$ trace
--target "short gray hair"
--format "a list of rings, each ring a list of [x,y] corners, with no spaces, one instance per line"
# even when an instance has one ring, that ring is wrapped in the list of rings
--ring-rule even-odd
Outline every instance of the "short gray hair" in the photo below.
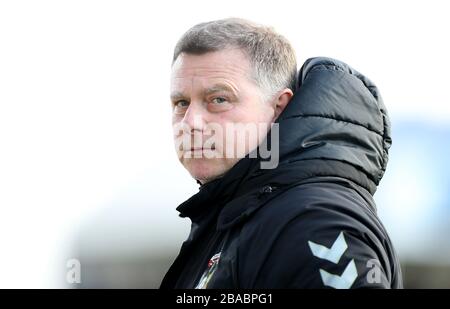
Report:
[[[247,20],[238,18],[228,18],[198,24],[189,29],[180,39],[176,45],[173,56],[172,65],[181,53],[192,54],[201,54],[236,47],[244,51],[248,57],[253,68],[252,76],[257,85],[260,87],[264,94],[270,98],[282,89],[289,88],[294,92],[296,88],[297,78],[297,65],[295,51],[287,39],[281,35],[275,32],[273,28],[256,24]]]

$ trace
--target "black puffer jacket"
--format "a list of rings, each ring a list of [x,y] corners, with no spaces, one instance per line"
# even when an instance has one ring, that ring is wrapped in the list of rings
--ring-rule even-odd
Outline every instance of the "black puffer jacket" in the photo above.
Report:
[[[402,284],[399,262],[391,242],[376,213],[376,207],[372,196],[384,173],[388,159],[388,150],[391,144],[389,119],[376,86],[368,79],[344,63],[330,58],[313,58],[306,61],[299,73],[299,84],[294,96],[278,119],[280,139],[280,163],[276,169],[260,169],[260,159],[247,156],[240,161],[222,177],[200,187],[200,191],[178,207],[181,216],[192,219],[192,229],[179,254],[163,280],[160,288],[382,288],[401,288]]]

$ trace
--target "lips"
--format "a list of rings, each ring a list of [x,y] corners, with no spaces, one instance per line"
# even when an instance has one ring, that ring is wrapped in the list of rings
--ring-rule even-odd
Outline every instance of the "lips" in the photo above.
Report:
[[[214,146],[213,148],[203,148],[201,147],[197,148],[193,147],[189,150],[192,151],[204,151],[211,150],[215,150]]]

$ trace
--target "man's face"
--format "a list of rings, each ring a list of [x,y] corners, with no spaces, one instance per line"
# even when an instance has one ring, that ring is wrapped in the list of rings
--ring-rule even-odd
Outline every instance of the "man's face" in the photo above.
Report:
[[[203,183],[207,182],[221,176],[237,163],[241,158],[254,149],[263,140],[275,117],[275,106],[269,102],[264,102],[262,92],[251,77],[251,67],[247,56],[239,49],[227,49],[220,51],[207,53],[202,55],[182,54],[177,58],[172,67],[171,84],[171,97],[173,112],[172,124],[174,129],[174,140],[180,161],[193,177]],[[258,134],[254,134],[254,128],[259,128]]]

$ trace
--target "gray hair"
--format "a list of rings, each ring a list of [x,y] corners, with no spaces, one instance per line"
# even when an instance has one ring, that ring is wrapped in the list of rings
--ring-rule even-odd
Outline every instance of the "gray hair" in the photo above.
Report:
[[[264,94],[270,98],[282,89],[289,88],[294,92],[296,88],[297,78],[297,65],[295,52],[288,40],[281,35],[275,32],[273,28],[256,24],[247,20],[236,18],[227,18],[198,24],[189,29],[180,39],[176,45],[173,56],[172,65],[181,53],[193,54],[197,55],[220,50],[237,47],[244,51],[248,57],[253,68],[252,77]]]

